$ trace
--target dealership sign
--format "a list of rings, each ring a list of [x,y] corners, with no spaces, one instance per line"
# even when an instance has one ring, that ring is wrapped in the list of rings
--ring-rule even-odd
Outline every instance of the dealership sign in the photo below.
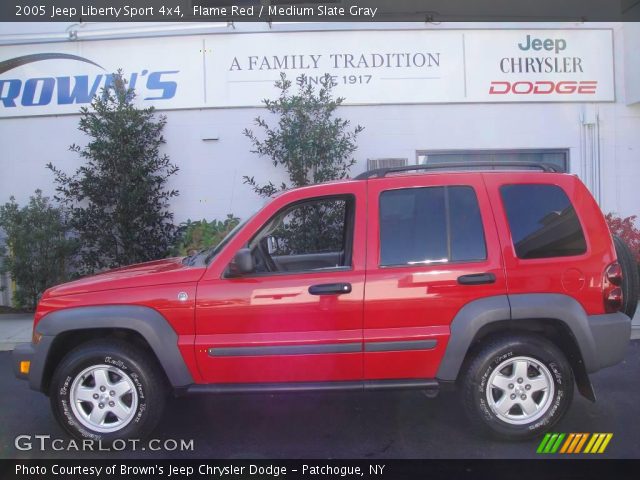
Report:
[[[296,85],[332,82],[347,104],[462,103],[485,102],[591,102],[614,101],[612,30],[605,29],[544,30],[430,30],[310,32],[235,34],[79,42],[0,47],[0,116],[48,115],[76,113],[113,81],[113,73],[121,68],[130,86],[135,87],[138,103],[164,109],[260,106],[264,98],[270,98],[277,94],[274,84],[282,71]]]

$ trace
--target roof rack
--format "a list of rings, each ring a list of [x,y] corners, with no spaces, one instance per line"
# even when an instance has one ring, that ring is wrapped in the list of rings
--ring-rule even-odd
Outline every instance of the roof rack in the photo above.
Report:
[[[497,162],[454,162],[439,164],[430,164],[408,165],[404,166],[383,168],[366,171],[355,177],[355,180],[360,180],[372,178],[382,178],[390,173],[425,170],[448,169],[465,169],[471,167],[513,167],[537,169],[547,173],[557,173],[561,171],[557,166],[549,163],[523,162],[519,161],[499,161]]]

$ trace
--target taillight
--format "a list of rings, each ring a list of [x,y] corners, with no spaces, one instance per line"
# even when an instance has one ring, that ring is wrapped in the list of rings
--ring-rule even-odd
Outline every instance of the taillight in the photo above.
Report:
[[[619,311],[622,306],[623,300],[623,293],[620,287],[623,279],[622,270],[621,266],[617,263],[611,263],[606,269],[604,273],[603,289],[604,303],[604,308],[607,313],[613,313]]]
[[[622,270],[621,266],[617,263],[613,263],[605,270],[605,275],[608,281],[612,284],[616,286],[621,286],[622,282]]]

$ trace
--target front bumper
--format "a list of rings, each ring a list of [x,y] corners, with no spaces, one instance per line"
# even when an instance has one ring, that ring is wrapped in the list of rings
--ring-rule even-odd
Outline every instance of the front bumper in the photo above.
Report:
[[[19,379],[28,380],[31,389],[39,391],[43,391],[44,386],[43,382],[44,374],[44,370],[51,345],[53,341],[54,336],[42,336],[38,344],[29,343],[17,344],[12,353],[12,359],[14,374]],[[23,361],[30,361],[30,369],[28,374],[24,374],[20,372],[20,363]]]
[[[631,319],[622,312],[608,314],[588,316],[588,322],[589,328],[593,342],[593,360],[587,363],[587,369],[590,374],[603,368],[615,365],[621,362],[625,357],[630,339],[631,335]]]

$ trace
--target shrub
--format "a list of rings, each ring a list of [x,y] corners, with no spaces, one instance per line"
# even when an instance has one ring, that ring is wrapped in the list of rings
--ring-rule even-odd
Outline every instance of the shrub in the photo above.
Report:
[[[605,218],[612,234],[620,237],[628,245],[635,257],[636,262],[640,264],[640,230],[635,225],[636,216],[635,215],[624,218],[617,216],[612,213],[608,213]]]
[[[251,141],[253,153],[266,157],[274,167],[282,166],[288,174],[289,184],[283,183],[278,187],[271,181],[261,185],[253,177],[243,176],[244,183],[250,185],[256,193],[263,197],[271,197],[279,191],[294,187],[347,178],[355,161],[352,155],[357,149],[356,138],[364,129],[359,125],[352,129],[349,121],[335,116],[337,109],[345,99],[333,96],[331,75],[325,75],[317,92],[310,83],[305,82],[304,75],[298,82],[298,92],[291,93],[291,83],[282,72],[279,80],[274,83],[281,92],[276,100],[263,100],[267,111],[275,116],[277,125],[271,126],[261,117],[254,118],[255,125],[263,131],[264,139],[260,139],[251,129],[244,129],[243,134]],[[344,221],[344,212],[334,204],[297,209],[290,223],[281,227],[280,235],[286,242],[286,251],[313,252],[316,244],[326,245],[337,244],[342,237],[341,229]]]
[[[51,204],[48,197],[43,197],[41,190],[36,190],[35,195],[30,197],[28,205],[21,208],[12,196],[7,204],[0,206],[0,226],[7,232],[6,245],[0,253],[5,256],[2,266],[2,271],[8,271],[11,277],[16,283],[16,289],[13,300],[17,307],[34,309],[44,290],[67,279],[72,257],[76,248],[76,241],[70,238],[68,221],[62,209]]]
[[[284,183],[278,188],[271,181],[259,186],[254,177],[244,176],[244,182],[252,187],[255,192],[264,197],[269,197],[281,190],[291,187],[297,187],[326,181],[346,178],[355,161],[351,156],[357,148],[356,138],[364,128],[358,125],[350,131],[350,122],[334,115],[345,98],[333,98],[331,75],[325,75],[323,84],[316,93],[311,83],[299,82],[298,92],[294,94],[290,93],[291,83],[282,72],[280,80],[275,82],[275,86],[280,90],[279,98],[275,100],[264,99],[266,110],[276,117],[277,125],[272,127],[261,117],[255,118],[254,122],[263,132],[266,139],[260,140],[252,130],[246,129],[242,132],[251,142],[253,148],[251,152],[266,157],[275,167],[280,166],[284,167],[289,177],[290,185]]]
[[[228,214],[225,220],[213,220],[209,223],[206,219],[195,221],[188,220],[180,225],[179,229],[180,235],[179,239],[174,249],[175,254],[181,256],[190,255],[200,250],[216,245],[239,223],[239,219],[232,214]]]
[[[154,107],[139,109],[134,104],[135,95],[119,72],[113,75],[113,82],[103,89],[102,95],[94,97],[90,108],[82,107],[79,129],[91,139],[84,148],[73,144],[69,149],[79,154],[86,162],[71,176],[50,164],[46,165],[54,174],[58,192],[56,196],[70,211],[71,224],[80,239],[79,261],[80,273],[92,273],[99,270],[152,260],[166,256],[174,242],[176,233],[172,214],[168,209],[170,199],[178,195],[178,191],[167,189],[168,179],[178,171],[178,167],[170,163],[168,156],[160,153],[160,148],[165,142],[162,132],[166,122],[165,116],[156,117]]]

